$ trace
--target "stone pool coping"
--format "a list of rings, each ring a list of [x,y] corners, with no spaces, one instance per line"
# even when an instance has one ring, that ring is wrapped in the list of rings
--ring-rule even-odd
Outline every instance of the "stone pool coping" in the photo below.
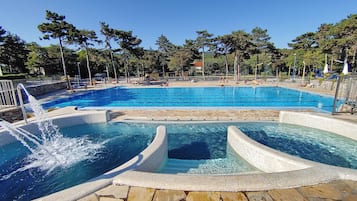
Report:
[[[76,200],[81,198],[100,189],[112,184],[112,181],[115,176],[131,169],[143,170],[148,171],[154,171],[158,169],[164,159],[165,160],[167,157],[167,151],[162,151],[167,149],[167,140],[166,129],[162,126],[158,126],[156,134],[151,144],[136,156],[120,166],[113,169],[101,175],[81,184],[77,185],[43,197],[36,199],[44,201],[49,200],[60,200],[65,201]],[[86,114],[76,115],[77,116],[70,115],[70,117],[81,117],[88,120],[86,123],[103,122],[108,122],[108,111],[100,112],[96,111],[96,112],[92,114],[88,111]],[[78,122],[83,122],[81,121],[74,121],[74,123],[65,119],[69,117],[64,115],[64,120],[62,115],[62,118],[54,118],[53,121],[67,126],[74,125]],[[99,117],[98,114],[102,114],[102,118]],[[89,121],[93,120],[93,122]],[[65,124],[67,123],[71,125]]]
[[[47,116],[50,121],[51,119],[53,123],[59,127],[70,126],[88,123],[95,123],[108,122],[110,118],[108,111],[82,111],[78,112],[72,107],[68,107],[56,112],[63,115],[56,115],[52,114]],[[28,124],[25,124],[25,121],[21,121],[13,123],[14,126],[22,128],[32,133],[39,132],[38,127],[36,123],[36,118],[28,118]],[[6,134],[7,135],[1,135],[0,146],[12,142],[17,140],[10,135]],[[0,133],[7,132],[0,129]]]
[[[357,181],[357,171],[351,169],[335,167],[309,161],[291,156],[274,150],[270,150],[255,142],[247,142],[249,146],[261,148],[266,151],[266,155],[271,154],[271,158],[278,156],[283,159],[283,169],[277,168],[274,173],[274,165],[270,165],[273,170],[264,173],[252,174],[228,175],[171,175],[167,174],[153,173],[160,166],[167,155],[167,151],[166,132],[163,127],[159,127],[155,139],[152,144],[143,151],[150,150],[146,153],[142,153],[132,159],[126,163],[96,178],[84,183],[38,199],[39,200],[73,200],[78,199],[94,192],[111,184],[147,187],[161,189],[201,191],[247,191],[264,190],[276,188],[282,189],[324,183],[337,179],[352,180]],[[335,125],[335,123],[341,123],[348,129],[357,130],[357,124],[352,123],[345,125],[343,121],[308,113],[290,112],[282,111],[280,114],[280,122],[298,124],[306,126],[306,122],[310,123],[309,127],[314,127],[313,123],[317,120],[327,121],[321,125]],[[110,116],[107,111],[77,111],[72,113],[53,118],[55,122],[65,126],[67,122],[74,126],[74,121],[68,120],[61,120],[62,118],[77,119],[81,116],[85,121],[77,120],[78,122],[89,123],[92,121],[100,122],[99,121],[105,122],[110,120]],[[231,136],[243,136],[236,128],[229,128],[229,132]],[[286,161],[292,161],[293,164],[286,165]],[[102,118],[98,118],[98,114],[102,114]],[[256,160],[255,164],[259,164],[259,160]],[[92,119],[88,117],[94,115]],[[160,142],[156,144],[156,139]],[[347,134],[353,137],[353,134]]]
[[[179,190],[198,191],[246,191],[267,190],[279,188],[290,188],[328,182],[333,180],[344,179],[357,181],[357,170],[327,165],[303,159],[283,153],[260,144],[248,137],[235,127],[229,127],[228,132],[228,144],[241,156],[254,166],[263,171],[262,173],[250,174],[228,175],[196,175],[178,174],[174,175],[131,170],[117,176],[113,182],[116,185],[124,185],[163,189]],[[357,130],[357,125],[352,123],[308,113],[301,113],[286,111],[281,111],[279,121],[283,123],[297,124],[334,132],[337,134],[356,139],[356,136],[351,132]],[[337,124],[340,125],[333,129]],[[328,124],[331,126],[322,126]],[[342,127],[345,129],[338,129]]]
[[[80,124],[91,123],[99,123],[108,122],[109,118],[109,114],[108,111],[75,111],[75,107],[70,107],[62,109],[54,113],[63,115],[58,116],[53,113],[48,115],[48,119],[52,120],[54,124],[60,127],[67,126],[71,126]],[[66,189],[49,195],[38,199],[39,200],[71,200],[78,199],[94,191],[107,186],[111,184],[113,175],[109,175],[117,169],[115,169],[109,172],[82,184],[77,185],[71,188]],[[39,132],[36,122],[35,118],[30,118],[27,125],[24,121],[20,121],[13,124],[17,127],[21,128],[28,131],[32,133]],[[0,146],[12,142],[17,140],[10,135],[5,130],[1,129],[0,132],[1,139]]]
[[[355,123],[339,119],[332,118],[318,113],[303,112],[301,113],[297,112],[285,111],[280,111],[279,122],[300,125],[310,127],[331,132],[347,137],[352,139],[357,140],[357,124]]]
[[[182,174],[166,174],[135,170],[130,170],[121,174],[114,178],[113,185],[119,185],[136,186],[150,188],[175,190],[198,191],[256,191],[292,188],[329,182],[335,180],[344,179],[357,181],[357,171],[350,169],[326,165],[292,156],[275,150],[265,146],[251,139],[234,126],[228,127],[228,143],[233,149],[237,153],[251,164],[262,171],[262,173],[230,175],[204,175]]]

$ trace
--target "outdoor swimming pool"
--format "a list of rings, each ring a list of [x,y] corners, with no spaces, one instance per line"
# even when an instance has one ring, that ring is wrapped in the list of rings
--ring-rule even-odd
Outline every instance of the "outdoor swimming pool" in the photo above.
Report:
[[[118,123],[104,123],[74,126],[60,129],[64,136],[72,138],[84,137],[94,143],[98,143],[104,145],[89,159],[75,164],[67,168],[58,168],[47,174],[47,173],[35,168],[17,172],[9,178],[5,176],[28,163],[26,156],[30,153],[18,142],[11,143],[0,148],[0,186],[0,200],[27,200],[42,196],[75,185],[102,174],[107,171],[122,164],[145,148],[152,140],[158,125],[166,125],[168,136],[169,159],[159,172],[174,173],[215,174],[230,174],[257,171],[244,161],[232,157],[227,146],[227,127],[231,125],[237,126],[249,136],[257,141],[290,154],[328,164],[357,169],[357,142],[328,132],[304,127],[270,122],[210,123],[130,123],[116,122]],[[184,160],[183,163],[175,163],[187,166],[173,170],[170,166],[178,160]],[[241,165],[237,169],[237,164]],[[223,165],[226,169],[222,170]]]
[[[121,107],[127,107],[131,108],[136,107],[144,108],[155,107],[178,108],[196,108],[223,107],[227,108],[232,107],[239,107],[270,108],[274,107],[281,108],[306,108],[319,109],[330,112],[332,111],[333,101],[333,97],[324,96],[285,88],[279,87],[188,87],[184,88],[178,87],[146,88],[134,88],[116,87],[107,89],[87,92],[67,98],[59,99],[43,104],[44,108],[59,108],[69,106],[77,106],[81,108],[101,107],[103,109]]]

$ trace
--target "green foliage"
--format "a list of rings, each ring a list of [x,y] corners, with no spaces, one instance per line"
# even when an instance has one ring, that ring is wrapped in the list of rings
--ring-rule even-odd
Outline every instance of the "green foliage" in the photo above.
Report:
[[[66,64],[63,50],[63,46],[62,42],[67,39],[68,43],[69,42],[73,40],[72,38],[77,30],[76,29],[73,25],[65,21],[65,16],[57,14],[57,13],[46,10],[46,20],[49,22],[45,22],[39,25],[38,24],[38,28],[43,34],[43,39],[48,40],[52,38],[53,39],[57,39],[59,40],[59,44],[61,55],[62,65],[64,76],[67,80],[67,87],[69,90],[70,86],[70,85],[67,74]]]
[[[45,48],[39,46],[38,44],[34,43],[29,43],[31,44],[27,44],[27,48],[29,51],[26,63],[25,64],[30,73],[38,73],[39,69],[39,68],[44,67],[46,66],[48,59],[48,53]]]
[[[169,41],[169,40],[166,36],[162,35],[160,35],[160,37],[156,40],[155,45],[159,46],[158,47],[158,51],[168,56],[169,55],[174,51],[174,49],[175,45]]]
[[[0,80],[11,80],[22,79],[26,79],[26,74],[22,73],[18,73],[20,74],[6,74],[2,76],[0,76]]]
[[[179,72],[183,73],[183,72],[188,70],[189,67],[192,60],[192,54],[190,49],[186,47],[176,47],[178,48],[174,51],[177,53],[170,57],[170,62],[169,60],[168,66],[171,71]]]
[[[226,59],[225,57],[226,55],[215,55],[212,53],[206,53],[205,55],[205,59],[206,71],[208,75],[217,74],[215,73],[224,74],[226,73]],[[229,68],[228,69],[228,74],[230,69],[231,71],[234,70],[230,68],[233,66],[233,60],[232,55],[227,55],[227,61],[228,67],[231,67]]]
[[[283,81],[289,78],[289,75],[286,73],[280,73],[279,81]]]
[[[271,45],[272,44],[268,41],[272,38],[268,35],[266,28],[265,30],[261,29],[263,28],[257,27],[253,29],[251,33],[253,46],[254,49],[252,50],[254,54],[264,53],[268,51],[268,49]]]
[[[0,26],[0,64],[4,72],[34,72],[41,67],[45,69],[46,75],[61,74],[61,69],[72,76],[77,73],[77,62],[80,62],[80,66],[88,66],[81,70],[89,75],[99,72],[105,72],[106,68],[117,77],[116,73],[139,76],[147,72],[156,72],[164,76],[168,70],[180,72],[188,70],[195,59],[204,59],[204,73],[210,75],[218,73],[223,74],[233,73],[238,77],[240,73],[253,75],[257,67],[257,73],[263,77],[278,73],[283,75],[281,79],[289,78],[288,72],[295,66],[300,76],[306,63],[306,72],[311,74],[315,70],[322,70],[325,63],[325,53],[328,58],[327,63],[337,73],[342,72],[342,65],[334,61],[339,60],[343,62],[346,58],[353,72],[357,70],[356,60],[357,54],[357,14],[353,14],[335,24],[321,24],[315,32],[307,32],[295,37],[289,45],[292,49],[277,49],[272,42],[267,29],[256,27],[249,33],[242,30],[234,31],[230,33],[215,37],[206,30],[196,31],[197,37],[192,40],[186,40],[184,44],[179,45],[172,44],[166,36],[160,35],[156,43],[158,50],[144,50],[140,45],[142,40],[132,34],[134,32],[110,28],[112,27],[102,21],[100,33],[104,36],[103,42],[105,49],[98,48],[94,45],[101,43],[94,30],[79,30],[73,25],[65,21],[66,17],[50,11],[46,11],[46,22],[39,24],[38,29],[43,33],[42,40],[57,39],[60,43],[54,46],[42,47],[34,43],[27,44],[19,37],[9,33]],[[80,46],[80,51],[69,49],[63,46],[69,44]]]
[[[1,45],[4,39],[6,32],[6,30],[1,27],[3,26],[0,26],[0,45]]]
[[[38,29],[44,34],[42,38],[46,40],[48,40],[52,38],[55,39],[59,39],[60,41],[64,39],[69,37],[74,31],[75,33],[75,27],[71,24],[65,21],[65,16],[57,14],[57,13],[46,10],[46,20],[49,21],[38,25]]]
[[[8,33],[5,35],[3,34],[7,33],[3,31],[0,26],[0,34],[4,35],[0,37],[0,65],[3,66],[2,69],[3,72],[12,73],[19,72],[17,73],[26,72],[25,63],[27,58],[28,50],[26,49],[25,42],[19,36]]]
[[[317,47],[317,43],[315,35],[316,34],[312,32],[308,32],[299,36],[292,40],[293,43],[289,43],[288,45],[294,49],[302,49],[306,50],[311,49]]]
[[[324,78],[320,78],[318,79],[319,83],[319,86],[321,86],[324,80]]]

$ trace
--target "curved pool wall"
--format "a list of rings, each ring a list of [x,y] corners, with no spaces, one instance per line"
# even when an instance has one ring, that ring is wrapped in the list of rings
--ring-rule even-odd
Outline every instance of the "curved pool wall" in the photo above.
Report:
[[[229,127],[228,132],[228,145],[232,147],[235,152],[251,163],[254,166],[262,171],[262,173],[254,173],[231,175],[195,175],[181,174],[177,175],[157,173],[156,172],[165,162],[168,152],[166,131],[165,127],[160,126],[153,141],[143,152],[124,164],[106,173],[87,182],[38,199],[39,200],[75,200],[81,198],[102,188],[111,184],[126,185],[165,189],[180,190],[203,191],[249,191],[266,190],[280,188],[289,188],[310,185],[327,182],[338,179],[357,180],[357,171],[352,169],[343,168],[321,164],[286,154],[275,150],[258,143],[247,136],[235,127]],[[345,126],[346,122],[309,113],[286,112],[284,111],[280,113],[280,122],[305,125],[312,127],[321,129],[321,121],[326,121],[330,125],[339,126],[338,124],[343,125],[348,130],[353,131],[357,130],[357,125],[352,123]],[[60,126],[67,126],[84,123],[106,122],[110,120],[108,111],[78,111],[71,114],[53,118],[53,121]],[[352,132],[347,132],[337,129],[336,134],[345,135],[346,132],[351,138],[356,139]]]
[[[251,139],[237,128],[232,126],[228,130],[228,145],[232,147],[234,151],[263,173],[228,175],[208,175],[174,174],[165,174],[134,170],[126,171],[114,178],[113,183],[119,185],[127,185],[163,189],[198,191],[253,191],[291,188],[328,182],[334,180],[341,179],[357,181],[357,170],[327,165],[296,157],[273,149],[259,143]],[[315,128],[321,129],[321,122],[325,121],[332,125],[346,126],[346,130],[357,131],[357,125],[352,123],[346,125],[344,121],[323,117],[309,113],[285,112],[281,112],[280,122],[293,124],[294,123],[306,126],[305,122],[310,122],[308,126]],[[356,140],[356,136],[350,132],[346,132],[337,128],[333,130],[336,134],[346,136]],[[293,119],[298,119],[295,123]]]
[[[70,114],[62,115],[58,117],[49,117],[49,118],[53,123],[59,127],[67,127],[82,124],[101,123],[109,121],[110,117],[108,111],[76,111],[73,106],[68,108],[68,110],[72,110]],[[14,125],[21,128],[33,133],[39,132],[38,126],[37,126],[35,118],[28,119],[29,123],[24,125],[24,121],[17,122],[12,125]],[[1,131],[0,134],[1,138],[0,142],[0,146],[16,141],[15,137],[11,136],[7,131]]]
[[[59,127],[67,127],[82,124],[103,123],[108,122],[109,118],[109,111],[77,111],[73,108],[75,107],[65,108],[71,112],[68,114],[56,117],[48,117],[52,122]],[[24,121],[19,122],[12,124],[17,127],[21,128],[32,133],[40,132],[39,131],[38,127],[34,118],[29,119],[29,124],[24,124]],[[12,136],[6,130],[0,129],[0,147],[9,143],[16,141],[16,138]],[[61,194],[60,199],[49,199],[52,200],[74,200],[71,198],[67,199],[66,194]],[[82,190],[79,190],[74,193],[72,191],[72,197],[78,197],[77,195],[83,196],[85,194],[81,194]],[[97,184],[91,184],[90,187],[97,189],[104,186]],[[110,181],[106,183],[110,183]],[[89,188],[87,185],[87,189]],[[82,189],[81,187],[78,189]]]
[[[39,200],[60,200],[65,201],[76,200],[81,198],[102,188],[112,184],[114,177],[119,174],[128,170],[136,170],[149,172],[153,172],[160,168],[160,166],[167,157],[167,141],[166,128],[162,126],[158,126],[156,134],[151,144],[141,152],[141,153],[122,165],[107,172],[102,175],[83,183],[46,196],[36,199]],[[68,127],[81,124],[103,123],[109,121],[110,119],[109,111],[76,111],[73,106],[70,108],[66,108],[70,110],[70,114],[63,115],[52,118],[48,118],[53,121],[53,123],[59,127]],[[13,124],[16,126],[33,133],[38,132],[38,127],[34,119],[29,119],[30,123],[25,125],[24,122],[20,122]],[[16,141],[16,139],[8,133],[8,131],[0,130],[0,146]]]
[[[336,134],[353,139],[353,140],[357,140],[357,128],[356,123],[354,123],[329,117],[324,114],[309,113],[307,112],[302,113],[287,111],[281,111],[279,117],[279,122],[283,123],[294,124],[303,126],[310,127],[335,133]]]
[[[156,134],[151,144],[146,148],[139,154],[127,162],[118,167],[111,170],[107,172],[102,175],[92,179],[86,182],[63,190],[49,195],[36,200],[48,201],[57,200],[66,201],[70,201],[79,199],[85,196],[109,185],[113,184],[113,178],[118,175],[126,171],[131,170],[136,170],[140,171],[153,172],[160,168],[162,163],[167,157],[167,152],[168,148],[166,130],[165,126],[159,126],[157,129]]]

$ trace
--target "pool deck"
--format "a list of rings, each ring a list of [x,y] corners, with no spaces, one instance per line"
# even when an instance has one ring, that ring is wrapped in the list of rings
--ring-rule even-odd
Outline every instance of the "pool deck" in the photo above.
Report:
[[[277,189],[265,191],[259,191],[221,192],[204,192],[190,191],[170,190],[166,190],[128,186],[121,186],[111,185],[85,197],[78,201],[274,201],[278,200],[285,201],[309,201],[336,200],[353,201],[357,200],[357,182],[342,180],[338,180],[323,184],[287,189]]]
[[[287,189],[277,189],[262,191],[219,192],[206,192],[156,189],[122,185],[123,186],[111,185],[80,199],[80,201],[178,201],[191,201],[195,200],[200,201],[226,201],[231,200],[254,201],[263,200],[267,201],[280,200],[287,200],[291,201],[298,200],[309,200],[313,201],[328,200],[341,200],[350,201],[357,200],[357,181],[337,180],[320,184]],[[159,110],[114,110],[110,112],[112,121],[134,120],[135,121],[175,121],[179,120],[192,121],[277,121],[279,117],[279,110],[256,110],[252,109],[232,110],[210,109],[212,110],[169,110],[161,109]],[[281,84],[277,85],[328,95],[333,95],[331,91],[321,89],[300,87],[296,84]],[[199,82],[195,83],[189,82],[173,82],[169,86],[219,86],[219,82]],[[341,114],[333,115],[325,113],[317,113],[319,115],[332,117],[355,123],[357,124],[357,115],[345,114]],[[63,108],[65,109],[56,110],[48,113],[49,115],[54,116],[73,113],[73,108]],[[42,100],[63,97],[79,92],[70,92],[64,91],[65,92],[49,95]],[[277,86],[276,82],[267,84],[259,84],[262,86],[270,85]],[[225,83],[225,86],[245,86],[241,85]],[[308,110],[301,110],[301,112],[312,112]],[[138,87],[135,85],[126,85],[130,87]]]

